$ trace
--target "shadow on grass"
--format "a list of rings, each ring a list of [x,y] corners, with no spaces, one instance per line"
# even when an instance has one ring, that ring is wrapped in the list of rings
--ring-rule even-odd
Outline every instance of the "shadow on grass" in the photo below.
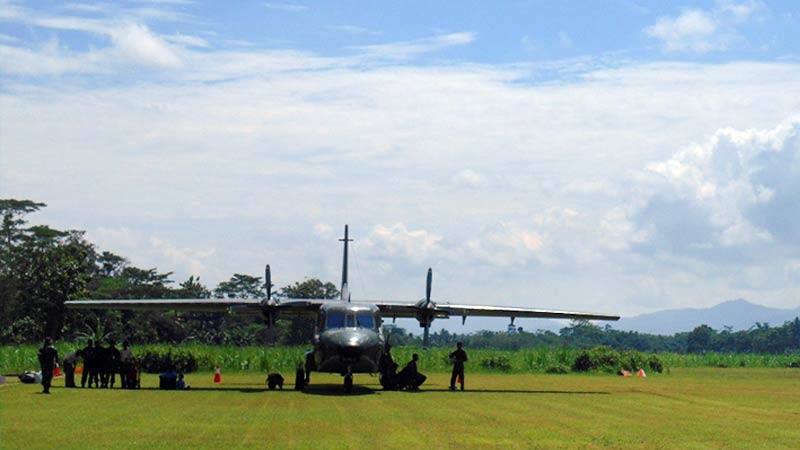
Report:
[[[570,391],[548,390],[524,389],[469,389],[462,391],[458,390],[452,391],[446,388],[441,388],[425,389],[423,386],[419,392],[452,392],[455,394],[485,393],[500,394],[571,394],[582,395],[610,395],[610,392],[606,391]]]
[[[343,384],[310,384],[305,386],[302,392],[309,395],[334,396],[351,396],[370,395],[375,394],[375,390],[359,385],[353,385],[351,393],[345,393]]]
[[[255,387],[247,388],[242,387],[240,388],[233,387],[229,388],[225,387],[191,387],[183,391],[190,393],[194,391],[211,392],[222,392],[227,391],[234,392],[247,393],[270,392],[266,387],[256,388]],[[143,391],[161,391],[174,392],[177,390],[171,389],[161,389],[157,387],[143,387],[143,388],[132,390],[134,391],[138,390]]]

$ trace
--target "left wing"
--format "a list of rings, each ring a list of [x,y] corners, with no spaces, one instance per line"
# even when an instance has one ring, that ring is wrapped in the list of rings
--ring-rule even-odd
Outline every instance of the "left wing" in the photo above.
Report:
[[[80,300],[66,301],[64,305],[71,309],[100,309],[146,311],[170,310],[181,311],[210,312],[226,312],[236,309],[252,309],[256,312],[260,310],[261,301],[257,299],[197,299],[129,299],[107,300]]]
[[[66,307],[72,309],[99,309],[145,311],[176,311],[199,312],[226,312],[234,314],[257,314],[279,316],[296,316],[313,315],[323,304],[332,301],[327,299],[285,299],[279,302],[274,300],[246,299],[201,299],[129,299],[107,300],[76,300],[64,302]]]

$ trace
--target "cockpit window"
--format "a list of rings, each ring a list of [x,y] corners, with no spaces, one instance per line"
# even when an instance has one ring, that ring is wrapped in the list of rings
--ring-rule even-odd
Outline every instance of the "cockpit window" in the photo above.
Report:
[[[358,327],[360,328],[375,329],[375,319],[372,313],[367,312],[352,314],[353,313],[331,312],[327,314],[326,329],[338,328],[342,328],[346,327],[351,328]]]
[[[375,329],[375,323],[374,316],[369,313],[360,313],[355,317],[357,317],[358,327],[370,329]]]
[[[341,328],[345,327],[345,313],[333,312],[328,314],[326,328],[330,329],[331,328]]]

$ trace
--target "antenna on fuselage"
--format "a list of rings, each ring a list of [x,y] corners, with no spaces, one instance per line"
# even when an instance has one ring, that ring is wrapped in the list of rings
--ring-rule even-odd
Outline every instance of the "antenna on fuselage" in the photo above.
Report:
[[[345,224],[344,234],[344,238],[338,240],[344,243],[343,262],[342,276],[341,291],[341,300],[344,301],[350,302],[350,297],[348,287],[348,242],[352,242],[353,240],[349,238],[349,228],[347,224]]]

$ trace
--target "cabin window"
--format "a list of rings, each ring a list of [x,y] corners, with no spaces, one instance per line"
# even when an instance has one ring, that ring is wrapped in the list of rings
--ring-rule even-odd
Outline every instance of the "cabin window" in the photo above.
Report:
[[[374,316],[369,313],[358,313],[356,317],[357,319],[358,327],[362,328],[373,329],[375,328],[375,323]]]
[[[341,328],[345,327],[345,314],[338,312],[333,312],[328,314],[326,328],[330,329],[331,328]]]
[[[347,324],[346,326],[351,328],[356,327],[355,318],[355,316],[351,314],[349,314],[346,316],[346,320]]]

